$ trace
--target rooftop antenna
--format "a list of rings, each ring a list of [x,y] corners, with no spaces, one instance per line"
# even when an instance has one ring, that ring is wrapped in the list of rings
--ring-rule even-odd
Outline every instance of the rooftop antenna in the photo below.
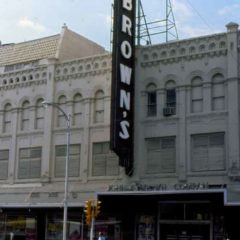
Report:
[[[151,45],[154,41],[154,43],[167,42],[171,41],[178,40],[178,34],[172,7],[171,0],[159,0],[159,5],[161,5],[162,10],[161,12],[164,17],[160,19],[152,21],[147,21],[147,17],[144,12],[144,8],[142,4],[142,0],[136,0],[136,45]],[[112,51],[113,28],[113,3],[112,5],[111,18],[112,20],[110,36],[110,48]]]
[[[147,22],[146,17],[144,13],[143,6],[141,0],[137,0],[137,16],[136,23],[137,21],[136,27],[137,45],[141,45],[144,43],[148,45],[153,43],[153,36],[154,38],[156,43],[160,43],[163,38],[162,42],[166,42],[174,40],[178,40],[178,34],[175,22],[175,20],[172,7],[171,0],[160,0],[158,1],[162,2],[163,7],[163,12],[165,12],[164,17],[163,19],[151,21]]]
[[[137,0],[137,4],[136,23],[136,31],[137,45],[141,45],[141,42],[146,42],[144,43],[148,45],[151,44],[151,38],[148,27],[148,24],[146,20],[146,16],[144,13],[143,7],[141,1],[142,0]]]

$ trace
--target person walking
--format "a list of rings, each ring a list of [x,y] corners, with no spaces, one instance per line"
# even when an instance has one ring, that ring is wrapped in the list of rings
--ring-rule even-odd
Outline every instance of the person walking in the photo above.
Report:
[[[102,232],[99,232],[98,240],[107,240],[107,239],[103,234]]]

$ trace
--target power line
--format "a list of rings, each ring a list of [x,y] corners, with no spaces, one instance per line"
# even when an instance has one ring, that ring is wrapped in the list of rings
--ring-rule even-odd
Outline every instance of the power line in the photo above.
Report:
[[[192,4],[189,0],[186,0],[189,6],[194,10],[201,20],[202,20],[212,33],[214,33],[214,30],[213,29],[203,17]]]

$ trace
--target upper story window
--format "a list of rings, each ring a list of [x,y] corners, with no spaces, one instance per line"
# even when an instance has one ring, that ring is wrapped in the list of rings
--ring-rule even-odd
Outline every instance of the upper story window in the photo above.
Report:
[[[224,81],[224,77],[223,75],[218,73],[219,74],[215,74],[212,78],[212,109],[213,111],[220,110],[224,110],[225,108],[225,94]]]
[[[158,173],[174,173],[176,170],[176,154],[175,137],[161,137],[157,138],[152,138],[146,139],[147,156],[146,169],[147,173],[151,174]]]
[[[83,104],[82,95],[78,93],[78,94],[75,95],[73,99],[73,125],[76,126],[80,126],[83,122],[82,123],[83,119]]]
[[[166,106],[169,107],[175,108],[176,106],[176,90],[174,89],[167,89],[166,92]]]
[[[93,143],[93,147],[92,166],[92,176],[114,176],[119,175],[119,169],[118,158],[116,154],[110,150],[109,143],[110,142],[100,142],[98,143]]]
[[[18,177],[20,179],[26,179],[39,178],[41,173],[41,166],[42,148],[40,147],[36,147],[32,148],[23,148],[19,150],[19,158]]]
[[[71,144],[69,148],[69,162],[68,171],[69,177],[78,177],[80,174],[80,145],[78,144]],[[67,150],[66,145],[59,145],[55,147],[55,177],[64,177],[65,175],[65,165]]]
[[[104,122],[104,92],[101,90],[100,90],[96,92],[95,97],[95,115],[94,117],[95,123]]]
[[[25,100],[27,101],[24,101],[22,105],[21,120],[21,130],[24,131],[29,130],[30,116],[29,117],[30,113],[30,105],[29,101]]]
[[[210,171],[225,170],[225,144],[224,133],[219,132],[221,133],[200,134],[194,135],[191,136],[191,155],[192,153],[191,160],[192,158],[191,165],[191,170],[195,172],[206,171]]]
[[[11,119],[12,117],[11,108],[12,108],[10,103],[7,103],[4,107],[3,123],[3,131],[4,133],[8,133],[11,132],[12,123]]]
[[[166,89],[165,94],[166,92],[165,99],[165,108],[163,110],[163,114],[166,116],[171,115],[175,115],[176,113],[176,91],[175,82],[171,80],[172,81],[168,81],[165,87]]]
[[[42,103],[43,101],[42,97],[41,99],[38,99],[36,103],[35,114],[35,129],[43,129],[44,121],[44,108]]]
[[[57,126],[60,127],[65,127],[66,125],[66,121],[65,117],[63,113],[57,109],[55,109],[57,112],[57,117],[58,115],[57,122]],[[63,95],[58,98],[58,102],[59,106],[63,109],[64,112],[66,112],[66,96]]]
[[[149,84],[147,87],[147,116],[149,117],[156,116],[157,114],[157,98],[156,85],[154,84]]]
[[[194,113],[202,112],[203,110],[203,88],[202,86],[203,82],[201,77],[195,77],[192,79],[191,86],[191,112]]]
[[[0,150],[0,180],[3,180],[8,178],[8,171],[9,155],[9,150]]]

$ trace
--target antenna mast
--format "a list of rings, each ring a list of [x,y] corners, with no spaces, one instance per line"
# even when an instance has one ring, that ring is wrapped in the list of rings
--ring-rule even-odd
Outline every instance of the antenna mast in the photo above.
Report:
[[[144,14],[143,6],[141,2],[141,0],[137,0],[137,17],[136,21],[137,21],[136,27],[137,45],[150,44],[152,44],[154,38],[156,43],[163,42],[167,42],[173,40],[178,40],[178,35],[174,16],[172,7],[171,0],[159,0],[161,1],[163,6],[161,6],[165,11],[164,18],[162,19],[147,22],[145,12]]]
[[[137,45],[141,45],[141,42],[143,42],[148,45],[149,44],[151,44],[151,38],[148,27],[148,23],[147,23],[145,14],[144,13],[143,7],[141,1],[142,0],[137,0],[137,10],[136,17],[136,27]]]

